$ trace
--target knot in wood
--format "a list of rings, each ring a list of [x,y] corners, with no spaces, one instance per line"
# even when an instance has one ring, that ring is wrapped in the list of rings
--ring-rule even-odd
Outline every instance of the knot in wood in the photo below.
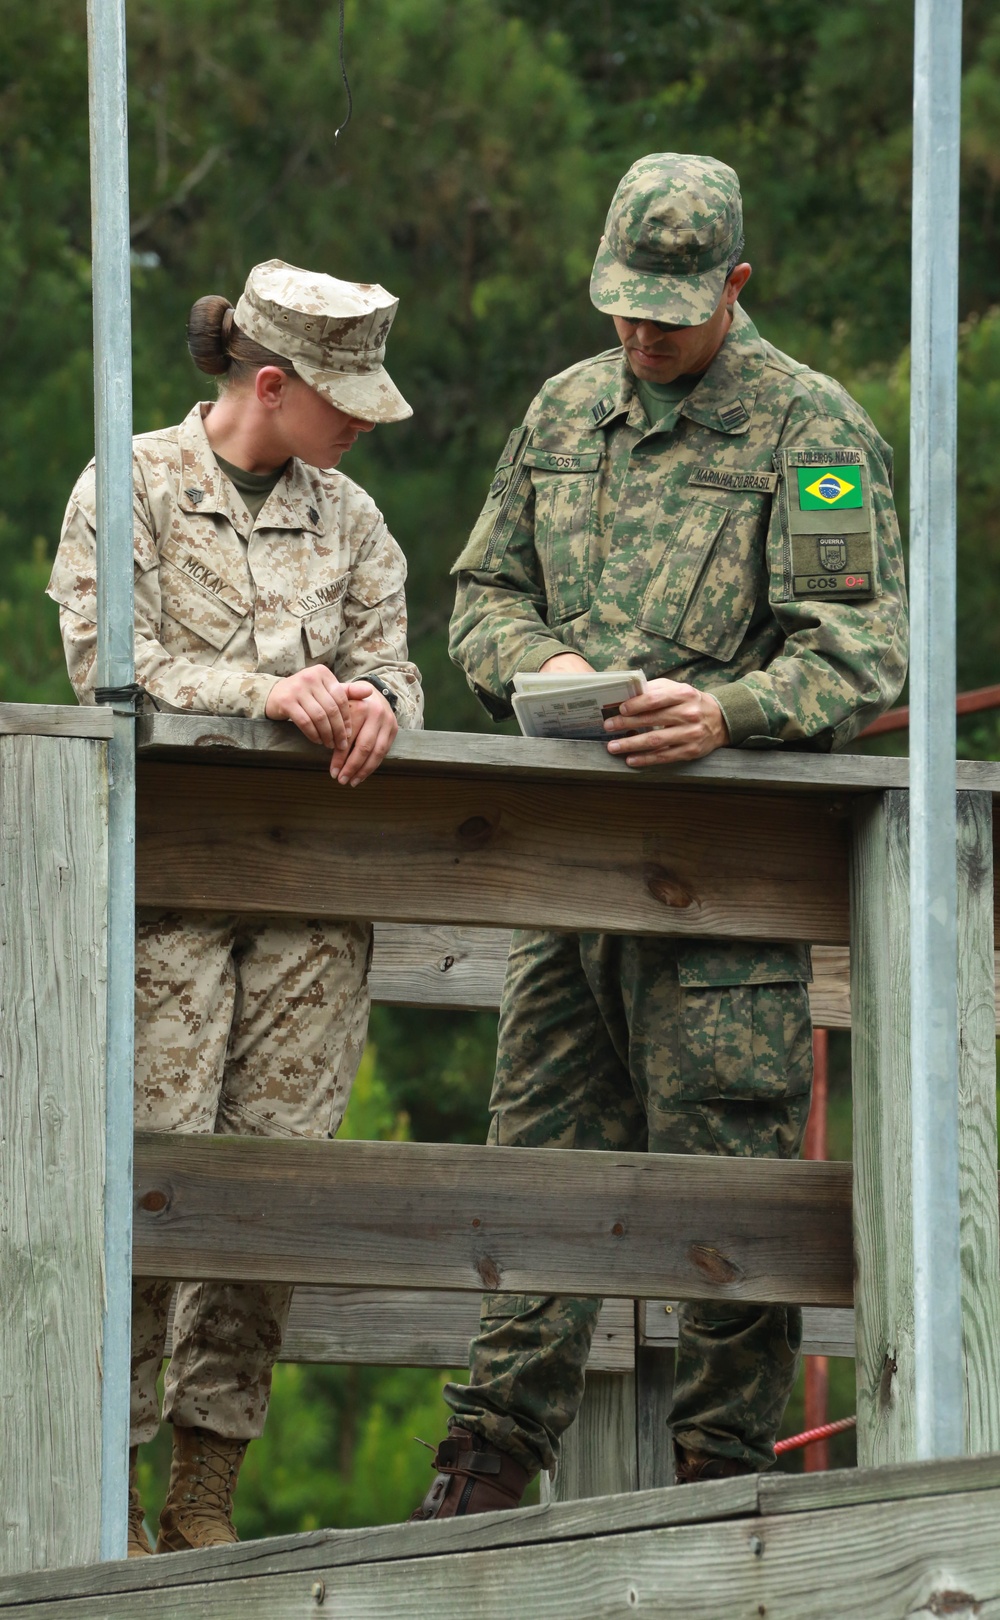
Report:
[[[457,830],[457,837],[460,843],[469,848],[478,848],[484,846],[491,838],[495,829],[494,824],[488,817],[481,815],[476,815],[468,818],[460,824]]]
[[[982,1612],[982,1604],[973,1595],[954,1589],[946,1589],[933,1592],[926,1603],[926,1612],[936,1617],[951,1617],[951,1620],[970,1620]]]
[[[688,1257],[692,1264],[707,1278],[715,1284],[723,1285],[736,1283],[743,1280],[744,1274],[740,1267],[712,1246],[696,1243],[691,1245],[688,1251]]]
[[[481,1256],[476,1263],[476,1271],[485,1289],[489,1291],[495,1291],[499,1289],[502,1281],[501,1273],[498,1267],[490,1256]]]
[[[621,1237],[625,1235],[625,1224],[621,1221],[616,1221],[612,1227],[612,1235],[616,1237]]]
[[[695,897],[687,887],[672,873],[664,867],[650,863],[644,869],[645,886],[652,897],[666,906],[676,909],[687,909],[695,903]]]
[[[445,955],[438,963],[439,970],[444,973],[450,970],[453,966],[456,958],[452,955]]]
[[[165,1209],[168,1203],[168,1195],[160,1189],[154,1189],[145,1193],[138,1201],[140,1209],[150,1213],[158,1213]]]

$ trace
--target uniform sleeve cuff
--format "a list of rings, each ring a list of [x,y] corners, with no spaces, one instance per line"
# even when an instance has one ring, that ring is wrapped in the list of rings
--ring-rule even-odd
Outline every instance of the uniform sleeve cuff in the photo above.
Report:
[[[528,651],[517,662],[517,673],[537,673],[545,663],[552,658],[575,650],[553,637],[552,639],[534,643]]]
[[[719,704],[728,728],[731,746],[741,746],[753,738],[755,742],[769,738],[769,724],[763,708],[754,693],[739,681],[722,688],[711,690],[711,694]]]

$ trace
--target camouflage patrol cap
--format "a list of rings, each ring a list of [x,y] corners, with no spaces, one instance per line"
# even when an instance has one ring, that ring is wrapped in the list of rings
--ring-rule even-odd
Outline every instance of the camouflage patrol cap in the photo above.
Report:
[[[413,415],[411,409],[383,367],[387,338],[399,301],[379,285],[344,281],[325,274],[302,270],[275,258],[253,267],[235,310],[235,324],[249,337],[292,362],[298,376],[330,403],[358,419],[374,422],[398,421]]]
[[[714,158],[692,154],[656,153],[639,159],[621,180],[613,198],[591,278],[591,299],[598,309],[611,314],[663,320],[676,325],[699,325],[709,319],[720,300],[730,260],[742,240],[742,206],[738,177],[732,169]]]

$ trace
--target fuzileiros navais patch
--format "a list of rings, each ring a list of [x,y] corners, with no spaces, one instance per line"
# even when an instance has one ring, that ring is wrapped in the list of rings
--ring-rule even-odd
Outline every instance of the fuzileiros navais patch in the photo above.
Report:
[[[786,546],[786,593],[789,598],[864,599],[877,595],[875,528],[868,463],[863,448],[782,449],[775,455],[775,466],[781,480],[778,497],[780,519]]]

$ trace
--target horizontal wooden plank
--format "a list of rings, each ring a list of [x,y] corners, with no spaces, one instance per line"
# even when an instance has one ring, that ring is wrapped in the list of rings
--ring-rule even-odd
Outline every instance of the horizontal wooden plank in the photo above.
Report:
[[[496,1010],[499,1006],[511,934],[509,929],[482,928],[377,922],[369,986],[374,1001],[387,1004],[475,1010]]]
[[[215,1560],[199,1582],[192,1569],[185,1584],[177,1584],[179,1554],[170,1556],[174,1579],[166,1586],[147,1560],[140,1561],[141,1581],[128,1592],[77,1597],[69,1611],[79,1620],[131,1620],[139,1592],[143,1617],[155,1620],[293,1620],[326,1610],[356,1620],[412,1620],[413,1615],[433,1615],[438,1620],[508,1620],[513,1613],[539,1620],[613,1620],[632,1611],[687,1620],[742,1620],[762,1613],[772,1620],[904,1620],[908,1616],[952,1616],[954,1620],[996,1620],[1000,1613],[1000,1546],[995,1535],[1000,1491],[850,1506],[821,1513],[783,1514],[580,1537],[569,1547],[562,1541],[357,1564],[347,1568],[336,1562],[293,1573],[271,1567],[262,1546],[252,1573],[222,1582],[214,1579]],[[0,1609],[0,1616],[30,1613],[39,1620],[66,1620],[65,1598]]]
[[[0,703],[0,735],[27,734],[42,736],[110,739],[113,727],[113,712],[105,706],[89,705],[53,705]]]
[[[574,1542],[602,1535],[688,1525],[718,1526],[728,1520],[741,1520],[749,1531],[757,1514],[815,1514],[824,1507],[897,1502],[1000,1490],[1000,1457],[982,1457],[805,1475],[777,1473],[544,1506],[464,1518],[346,1530],[322,1530],[170,1556],[151,1567],[144,1560],[0,1578],[0,1604],[15,1605],[107,1594],[141,1593],[152,1584],[161,1589],[195,1587],[210,1578],[222,1586],[258,1571],[268,1575],[422,1559],[479,1550],[505,1551],[511,1558],[519,1548],[547,1543],[562,1544],[565,1557],[574,1557]]]
[[[841,945],[848,940],[847,829],[843,799],[754,794],[736,797],[685,787],[623,793],[619,786],[555,781],[377,774],[356,791],[340,789],[323,774],[244,768],[237,793],[225,766],[144,762],[139,769],[137,891],[143,905],[435,922],[767,939],[805,939]]]
[[[295,1290],[280,1359],[290,1363],[302,1363],[457,1368],[467,1366],[470,1340],[479,1330],[480,1298],[472,1294],[425,1290],[394,1290],[300,1287]],[[629,1373],[635,1366],[634,1301],[605,1300],[595,1332],[588,1369],[608,1373]]]
[[[671,784],[703,785],[753,791],[858,793],[908,785],[908,759],[870,755],[724,749],[700,761],[635,771],[609,754],[601,743],[539,739],[475,732],[401,731],[382,770],[392,774],[479,774],[612,782],[638,787]],[[306,765],[325,770],[329,754],[309,742],[289,723],[216,716],[158,714],[139,717],[139,752],[146,757],[180,757],[195,748],[205,760],[224,759],[237,764],[237,756],[255,756],[274,765]],[[1000,793],[1000,765],[985,760],[957,764],[956,785]]]
[[[384,1004],[493,1010],[499,1008],[510,938],[510,930],[436,925],[378,923],[375,928],[375,944],[370,981],[373,1000]],[[846,947],[816,946],[813,951],[814,982],[810,987],[810,1001],[814,1025],[824,1028],[850,1028],[850,991],[849,954]]]
[[[855,1325],[853,1308],[841,1309],[807,1306],[803,1312],[803,1333],[802,1354],[838,1356],[853,1358],[855,1353]],[[640,1303],[639,1326],[639,1344],[666,1348],[676,1346],[678,1336],[678,1309],[676,1301],[650,1300]]]
[[[574,1293],[618,1298],[670,1296],[847,1305],[852,1295],[851,1172],[850,1164],[503,1148],[405,1143],[295,1141],[140,1133],[135,1142],[134,1268],[138,1275],[270,1280],[323,1285]]]

